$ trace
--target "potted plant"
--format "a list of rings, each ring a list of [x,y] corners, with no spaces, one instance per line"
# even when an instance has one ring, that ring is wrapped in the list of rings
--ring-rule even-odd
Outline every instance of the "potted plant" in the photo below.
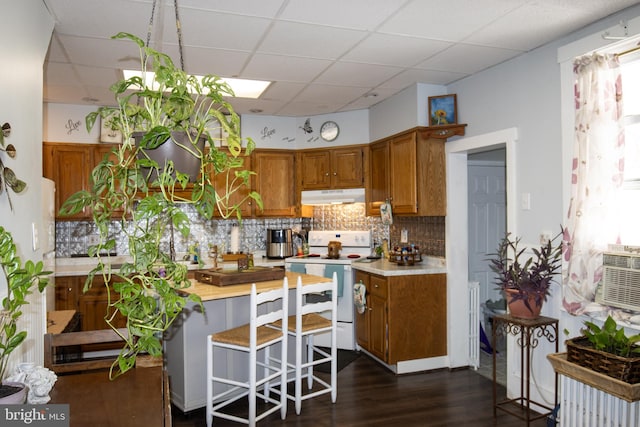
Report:
[[[27,336],[27,332],[18,330],[17,323],[22,314],[22,306],[28,304],[27,299],[28,295],[32,294],[34,287],[40,292],[44,290],[48,282],[47,276],[51,272],[44,271],[42,261],[35,263],[29,260],[22,264],[21,258],[17,254],[16,246],[10,233],[0,225],[0,263],[7,286],[6,296],[2,299],[2,306],[0,310],[0,381],[5,379],[9,358],[12,352],[23,343]],[[24,384],[2,382],[0,386],[0,398],[4,398],[17,393],[21,393],[20,402],[13,401],[4,403],[24,403],[27,396]]]
[[[625,382],[632,384],[640,383],[640,346],[636,343],[640,342],[640,335],[627,336],[623,327],[618,327],[616,321],[609,315],[601,327],[590,321],[583,322],[586,327],[581,330],[583,335],[566,341],[567,347],[567,361],[577,364]]]
[[[528,318],[538,318],[543,303],[550,294],[550,286],[553,276],[557,274],[561,266],[561,254],[562,248],[561,243],[554,245],[554,241],[560,237],[561,233],[538,248],[531,248],[533,255],[525,258],[525,252],[528,248],[519,248],[520,238],[512,239],[511,233],[507,233],[498,246],[497,251],[489,261],[491,270],[496,274],[496,282],[497,288],[503,291],[511,315],[515,317]]]
[[[91,173],[89,190],[74,193],[62,206],[61,214],[72,214],[89,207],[100,236],[99,243],[89,249],[89,255],[97,258],[97,267],[88,274],[85,290],[89,288],[96,273],[103,275],[110,301],[104,319],[113,329],[117,329],[117,314],[123,315],[128,330],[125,345],[111,371],[112,378],[134,367],[137,356],[146,353],[156,357],[162,354],[161,339],[188,301],[179,291],[189,285],[186,265],[176,262],[171,245],[168,251],[160,245],[164,234],[176,230],[186,238],[190,231],[190,219],[180,206],[189,203],[205,218],[211,218],[216,210],[223,219],[235,215],[240,219],[240,205],[252,198],[260,209],[262,204],[259,194],[251,192],[239,200],[230,197],[248,185],[253,172],[244,168],[244,157],[250,154],[255,145],[253,140],[241,140],[239,117],[225,98],[233,94],[231,88],[217,77],[209,75],[199,80],[175,66],[168,56],[144,45],[141,39],[131,34],[121,33],[113,38],[133,40],[139,47],[143,76],[121,80],[110,86],[117,103],[117,107],[102,107],[87,116],[87,126],[90,130],[99,116],[123,133],[123,143],[102,160]],[[131,261],[123,264],[118,271],[111,270],[108,258],[101,255],[114,250],[116,242],[108,227],[115,217],[120,223],[128,242]],[[182,170],[171,158],[159,162],[149,156],[149,150],[171,143],[197,163],[197,174]],[[211,126],[221,126],[228,134],[225,151],[218,147],[218,139],[211,136]],[[155,84],[148,83],[144,76],[152,69],[155,73]],[[169,135],[184,134],[176,141],[169,141]],[[197,141],[206,141],[204,149]],[[190,296],[190,300],[199,301],[198,297]],[[131,141],[135,133],[138,143]]]

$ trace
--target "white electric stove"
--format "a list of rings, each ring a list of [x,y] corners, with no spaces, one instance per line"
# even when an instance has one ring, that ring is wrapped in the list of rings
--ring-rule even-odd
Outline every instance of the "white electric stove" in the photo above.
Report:
[[[327,277],[332,277],[334,271],[338,276],[338,310],[337,319],[338,323],[337,340],[338,348],[352,350],[356,349],[353,296],[354,274],[351,264],[360,259],[365,258],[371,254],[372,246],[371,231],[339,231],[311,230],[308,235],[309,251],[309,256],[293,256],[285,259],[285,270]],[[339,259],[327,258],[329,241],[340,241],[342,246],[341,255]],[[329,346],[329,335],[325,336],[319,336],[313,340],[319,346]]]

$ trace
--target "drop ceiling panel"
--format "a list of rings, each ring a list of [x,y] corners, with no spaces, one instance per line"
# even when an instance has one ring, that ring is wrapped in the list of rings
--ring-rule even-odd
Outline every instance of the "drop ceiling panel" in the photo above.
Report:
[[[287,2],[286,0],[271,0],[249,1],[210,0],[179,0],[179,5],[182,7],[206,10],[232,13],[242,15],[271,18],[275,17],[278,12],[281,8],[283,4]]]
[[[402,67],[409,67],[449,47],[451,43],[420,38],[393,36],[395,35],[372,34],[347,53],[342,59],[350,61],[363,62],[374,64],[392,65]]]
[[[286,7],[280,16],[281,19],[309,23],[372,31],[404,4],[407,0],[387,0],[383,1],[359,0],[351,0],[347,1],[341,0],[298,0],[288,2]]]
[[[480,1],[474,0],[438,1],[428,1],[414,0],[403,9],[401,14],[394,16],[379,29],[380,32],[423,37],[445,41],[460,41],[472,33],[485,26],[509,11],[525,3],[527,0],[486,0]]]
[[[250,51],[254,49],[264,34],[271,21],[264,18],[259,18],[189,9],[185,9],[179,16],[182,22],[183,44],[191,46],[203,46],[226,49]],[[171,32],[175,34],[175,24],[172,20],[169,27],[169,21],[165,26],[165,33]]]
[[[290,56],[262,54],[256,54],[250,59],[241,76],[247,78],[264,79],[272,81],[301,82],[307,82],[314,79],[324,70],[332,64],[332,61],[312,58],[305,58]]]
[[[456,45],[417,65],[416,68],[445,71],[449,71],[458,73],[471,74],[480,71],[493,65],[504,61],[521,53],[517,51],[479,46],[456,44]]]
[[[350,62],[339,62],[334,64],[317,78],[315,82],[336,85],[346,85],[362,87],[375,87],[404,70],[399,67],[365,64]]]
[[[432,70],[410,69],[395,76],[381,85],[376,91],[377,93],[381,89],[392,89],[396,91],[399,91],[415,83],[428,82],[431,84],[438,84],[445,85],[467,76],[469,74],[444,71]]]
[[[277,21],[265,38],[263,43],[259,47],[259,52],[314,58],[336,59],[341,56],[366,36],[366,32],[315,25],[306,25],[297,23]]]

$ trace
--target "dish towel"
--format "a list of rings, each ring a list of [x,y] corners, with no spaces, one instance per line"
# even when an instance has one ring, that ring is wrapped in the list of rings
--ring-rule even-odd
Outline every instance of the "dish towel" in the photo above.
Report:
[[[343,296],[344,278],[344,265],[326,265],[324,271],[324,277],[331,278],[333,277],[333,273],[335,272],[337,276],[337,284],[338,284],[337,288],[338,298],[340,298]]]
[[[361,282],[354,284],[354,304],[358,313],[363,314],[366,308],[366,289],[365,285]]]
[[[306,274],[324,277],[324,272],[325,266],[322,264],[305,264],[306,270]]]
[[[290,271],[296,273],[304,274],[306,273],[306,269],[304,264],[291,263],[290,266]]]

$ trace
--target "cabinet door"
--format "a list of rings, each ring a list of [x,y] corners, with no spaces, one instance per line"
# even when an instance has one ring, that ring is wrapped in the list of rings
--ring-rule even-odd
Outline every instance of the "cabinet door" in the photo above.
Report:
[[[335,148],[331,149],[331,188],[360,188],[364,186],[363,171],[363,151],[361,147]]]
[[[365,294],[367,305],[362,313],[355,312],[355,329],[357,342],[360,347],[366,350],[370,351],[370,318],[368,305],[370,296],[370,291],[369,274],[360,271],[356,271],[355,276],[355,283],[362,282],[367,289]]]
[[[376,216],[380,216],[380,205],[390,198],[389,183],[389,141],[382,141],[377,143],[372,144],[369,149],[369,174],[367,188],[367,215]]]
[[[250,217],[252,213],[252,199],[245,200],[249,193],[253,184],[251,181],[249,186],[242,187],[229,196],[228,206],[232,206],[240,203],[240,212],[243,218]],[[216,174],[213,180],[216,191],[220,194],[227,194],[226,190],[228,186],[233,186],[232,182],[235,178],[235,174],[233,172],[228,175],[226,173]],[[252,170],[251,156],[242,157],[244,162],[241,169]],[[220,212],[216,209],[214,212],[214,216],[219,217],[221,216]],[[234,214],[232,219],[237,217]]]
[[[59,216],[58,213],[61,206],[70,196],[78,191],[88,189],[89,175],[92,168],[92,152],[93,146],[88,144],[65,144],[43,143],[43,168],[46,178],[52,179],[56,185],[55,200],[56,220],[67,220],[90,219],[92,215],[88,208],[72,216]]]
[[[78,276],[63,276],[55,278],[55,310],[78,310],[78,296],[82,289],[83,283]]]
[[[263,210],[255,209],[254,216],[263,217],[293,217],[295,213],[295,153],[291,151],[279,150],[278,151],[262,152],[254,152],[254,171],[256,172],[255,183],[255,189],[261,196],[263,203]]]
[[[387,349],[388,332],[387,309],[387,301],[386,296],[380,296],[384,294],[376,293],[376,289],[386,289],[386,279],[382,277],[371,275],[370,278],[371,292],[369,298],[368,304],[370,308],[370,352],[382,360],[386,362],[388,354]]]
[[[331,186],[330,163],[331,159],[329,150],[318,150],[316,151],[305,151],[300,154],[300,162],[301,160],[300,170],[302,177],[301,182],[303,190],[323,189],[327,189]]]
[[[419,202],[419,215],[424,216],[446,216],[446,190],[445,141],[442,139],[429,138],[429,139],[420,138],[418,145],[418,155],[420,167],[418,170],[418,180],[420,193]]]
[[[104,280],[102,276],[95,276],[93,280],[91,288],[86,292],[82,292],[79,298],[78,309],[81,314],[83,331],[93,330],[107,329],[111,327],[106,323],[105,318],[109,304],[109,296],[104,284]],[[114,318],[113,322],[116,327],[126,327],[126,319],[120,314]],[[111,294],[111,302],[115,301],[119,295]],[[81,277],[83,287],[86,277]]]
[[[390,146],[390,183],[391,201],[394,214],[413,214],[417,213],[418,206],[417,187],[417,170],[416,161],[417,155],[416,136],[416,132],[411,132],[392,139]]]

